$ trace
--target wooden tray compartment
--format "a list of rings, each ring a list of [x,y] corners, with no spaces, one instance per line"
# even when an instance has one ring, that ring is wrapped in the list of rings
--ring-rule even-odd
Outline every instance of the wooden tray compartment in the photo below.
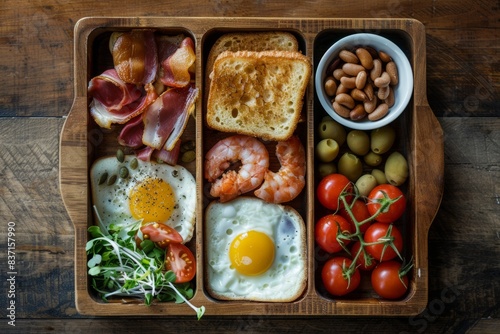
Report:
[[[385,159],[391,152],[396,151],[401,153],[410,160],[414,157],[410,154],[411,146],[410,141],[401,139],[408,138],[412,121],[412,108],[413,100],[411,100],[402,115],[390,124],[396,129],[396,140],[394,145],[389,152],[383,155]],[[314,52],[313,61],[315,69],[328,48],[337,41],[349,35],[359,33],[359,31],[352,29],[325,29],[316,36],[314,43]],[[414,249],[412,249],[413,240],[412,229],[415,223],[412,213],[414,209],[412,201],[408,201],[406,210],[399,222],[395,224],[402,234],[404,239],[404,247],[401,255],[408,261],[412,258]],[[406,56],[410,59],[413,52],[411,41],[408,34],[402,30],[392,29],[378,31],[377,34],[390,40],[403,50]],[[369,274],[361,272],[361,286],[357,290],[345,297],[339,299],[346,300],[369,300],[372,298],[378,298],[376,294],[371,287]],[[321,281],[321,270],[328,257],[320,250],[316,249],[315,256],[315,284],[318,294],[329,300],[333,300],[333,297],[325,290]],[[327,115],[315,94],[313,103],[314,117],[314,129],[317,129],[323,117]],[[323,208],[316,199],[314,204],[315,210],[314,221],[318,221],[321,217],[332,212]],[[405,193],[409,193],[408,184],[411,182],[405,182],[400,188]],[[317,143],[322,139],[317,136],[317,131],[314,131],[314,143]],[[316,186],[322,178],[315,174],[314,183]],[[413,294],[414,285],[410,285],[410,288],[407,294],[409,296]],[[413,275],[414,271],[410,271],[410,282],[414,281]],[[365,168],[365,173],[370,173],[372,168]],[[338,156],[347,150],[344,146]],[[316,158],[314,162],[315,167],[320,162]],[[345,128],[347,132],[350,129]],[[413,163],[409,161],[410,166]],[[364,131],[368,133],[371,131]]]
[[[156,303],[149,307],[133,302],[103,303],[91,290],[87,274],[85,246],[88,239],[87,228],[93,224],[89,194],[88,171],[91,164],[99,156],[116,153],[116,130],[106,131],[96,127],[88,112],[87,84],[91,77],[108,65],[110,58],[106,58],[101,51],[107,47],[106,41],[111,31],[124,31],[136,28],[151,28],[166,34],[184,33],[193,37],[196,45],[196,86],[200,89],[201,95],[196,107],[196,118],[191,120],[183,137],[197,140],[197,160],[186,167],[195,175],[197,182],[197,219],[195,236],[189,244],[197,258],[196,294],[190,301],[197,306],[205,305],[207,315],[404,315],[417,314],[425,308],[427,301],[427,232],[441,201],[444,164],[442,130],[426,100],[425,83],[425,32],[422,24],[412,19],[296,19],[270,18],[196,18],[141,17],[137,18],[88,18],[80,20],[75,27],[75,100],[61,133],[60,154],[60,183],[63,200],[75,228],[75,283],[77,308],[82,314],[99,315],[181,315],[194,316],[193,312],[186,304]],[[381,301],[365,290],[349,298],[333,299],[323,292],[315,274],[317,267],[313,234],[315,221],[321,211],[316,212],[314,160],[315,129],[324,112],[315,97],[312,77],[305,99],[304,110],[307,121],[299,125],[298,132],[306,148],[307,164],[306,188],[291,205],[299,209],[307,226],[308,283],[306,291],[302,297],[291,303],[225,302],[213,299],[204,288],[204,263],[203,210],[208,202],[204,195],[206,184],[203,178],[203,155],[214,141],[215,135],[204,125],[204,67],[211,44],[224,32],[286,30],[297,36],[301,51],[312,59],[315,67],[324,51],[336,40],[345,35],[358,32],[372,32],[390,37],[406,51],[414,72],[414,95],[404,115],[397,120],[398,138],[408,138],[400,144],[410,164],[410,176],[407,186],[409,205],[405,220],[408,254],[413,255],[415,262],[408,295],[401,301]]]

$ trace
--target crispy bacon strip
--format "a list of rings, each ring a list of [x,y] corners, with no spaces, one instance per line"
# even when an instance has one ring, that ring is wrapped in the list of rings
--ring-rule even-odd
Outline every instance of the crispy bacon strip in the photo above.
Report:
[[[97,99],[93,99],[90,105],[90,113],[98,125],[104,128],[110,128],[112,124],[116,123],[119,124],[124,124],[134,117],[140,114],[152,103],[156,100],[157,94],[152,84],[149,84],[144,87],[145,91],[141,97],[132,102],[121,107],[120,109],[108,108]]]
[[[157,47],[153,30],[146,30],[136,29],[126,33],[115,33],[111,38],[111,51],[113,58],[114,66],[120,78],[127,83],[140,84],[145,85],[153,82],[156,78],[158,66]]]
[[[164,149],[158,150],[148,146],[144,146],[144,147],[140,149],[135,151],[137,158],[145,161],[149,161],[153,158],[158,159],[170,165],[176,165],[178,160],[180,152],[181,143],[180,139],[176,144],[172,150],[168,151]]]
[[[162,73],[160,79],[163,84],[170,87],[183,87],[189,84],[191,80],[191,70],[196,58],[194,47],[194,42],[190,37],[186,37],[181,42],[180,46],[178,46],[168,40],[162,41],[159,47],[159,60],[161,63]]]
[[[120,133],[118,137],[118,141],[120,145],[130,147],[136,149],[140,148],[144,145],[142,141],[142,137],[144,130],[144,124],[142,118],[142,114],[132,119],[125,124]]]
[[[144,131],[142,140],[144,144],[159,150],[164,149],[168,151],[172,150],[175,146],[187,124],[189,116],[194,109],[194,104],[200,91],[191,84],[185,87],[169,89],[160,95],[157,100],[148,107],[143,116],[144,124]]]
[[[88,94],[101,103],[106,108],[112,110],[119,110],[128,104],[138,99],[141,95],[141,90],[134,85],[125,83],[118,75],[115,69],[110,69],[103,72],[102,74],[91,79],[88,86]]]

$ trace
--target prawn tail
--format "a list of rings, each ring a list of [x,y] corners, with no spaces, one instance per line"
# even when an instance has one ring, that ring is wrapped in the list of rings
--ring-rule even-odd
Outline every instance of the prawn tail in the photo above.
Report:
[[[220,202],[226,202],[231,200],[237,197],[241,192],[239,191],[238,174],[234,171],[230,171],[224,174],[222,178],[216,180],[213,184],[210,193],[211,196],[215,197],[219,197]]]

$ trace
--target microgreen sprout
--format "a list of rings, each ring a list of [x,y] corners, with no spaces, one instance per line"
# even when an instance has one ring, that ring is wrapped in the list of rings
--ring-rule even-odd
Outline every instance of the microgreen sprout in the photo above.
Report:
[[[135,236],[140,230],[141,222],[134,222],[130,224],[103,224],[99,216],[97,216],[99,222],[98,226],[92,226],[87,229],[92,238],[86,243],[88,274],[92,277],[91,285],[105,301],[112,297],[124,297],[142,299],[147,306],[151,305],[155,299],[162,302],[166,301],[185,302],[195,311],[199,320],[205,312],[204,306],[197,308],[187,300],[193,296],[193,291],[189,283],[174,284],[176,277],[172,271],[167,271],[164,266],[165,251],[161,249],[149,240],[145,240],[141,243],[141,247],[137,247]]]

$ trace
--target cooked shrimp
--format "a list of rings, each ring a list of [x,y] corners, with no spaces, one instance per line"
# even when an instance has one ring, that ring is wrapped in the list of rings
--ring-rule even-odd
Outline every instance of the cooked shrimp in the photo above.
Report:
[[[279,142],[276,147],[276,155],[281,165],[279,171],[275,173],[269,170],[265,173],[264,182],[261,187],[254,192],[255,196],[272,203],[281,203],[293,200],[302,190],[305,184],[305,175],[306,167],[304,147],[297,136],[293,136],[286,141]]]
[[[253,190],[259,186],[263,181],[265,172],[268,170],[269,162],[268,152],[263,143],[253,137],[242,135],[235,135],[221,140],[212,147],[207,153],[205,157],[205,177],[209,182],[213,183],[210,192],[211,196],[218,197],[221,202],[225,202],[231,200],[239,195]],[[232,164],[241,161],[241,166],[238,171],[232,170],[226,171]]]

